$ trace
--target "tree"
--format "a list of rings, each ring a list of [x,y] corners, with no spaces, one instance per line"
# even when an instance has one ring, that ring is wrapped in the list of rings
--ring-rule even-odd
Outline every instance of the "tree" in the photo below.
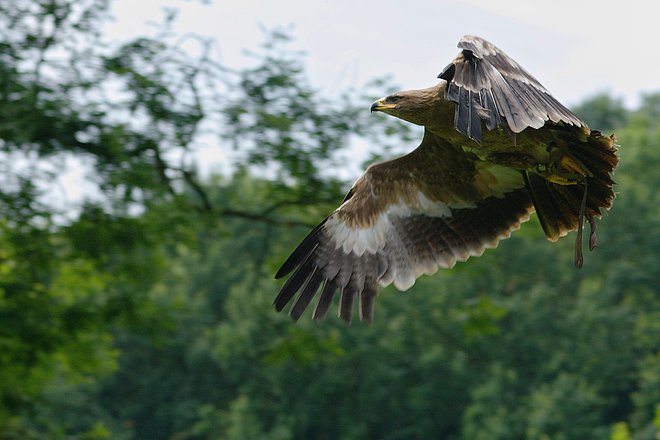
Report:
[[[276,31],[266,49],[259,69],[236,73],[213,62],[206,54],[194,59],[167,39],[168,21],[164,23],[162,38],[138,39],[115,49],[104,44],[95,30],[106,15],[107,1],[44,0],[36,2],[21,1],[0,5],[0,24],[3,40],[0,55],[0,136],[4,169],[0,198],[2,270],[0,310],[3,356],[0,360],[0,415],[2,428],[25,437],[72,432],[102,435],[106,421],[97,426],[98,416],[54,418],[51,398],[77,393],[77,404],[103,414],[105,410],[89,400],[99,388],[95,380],[130,362],[127,355],[138,344],[150,346],[169,334],[177,306],[175,298],[160,302],[157,292],[181,252],[204,255],[206,244],[232,228],[232,219],[243,219],[258,225],[261,240],[274,225],[307,224],[304,220],[281,217],[291,207],[339,198],[343,186],[336,176],[321,175],[337,146],[348,143],[348,133],[373,133],[354,112],[351,102],[319,113],[312,104],[315,91],[305,84],[298,65],[276,57],[286,39]],[[258,141],[254,149],[235,164],[247,183],[202,182],[192,155],[210,121],[231,122],[220,134],[230,139],[243,130],[245,145]],[[49,202],[49,184],[65,170],[59,164],[72,157],[79,166],[89,167],[95,197],[78,206],[55,206]],[[256,112],[257,121],[242,117],[236,97],[217,95],[216,90],[227,92],[233,87],[243,91],[248,103],[283,105],[297,112],[294,118],[272,111]],[[287,185],[264,180],[254,187],[246,167],[260,165],[286,170]],[[251,209],[233,191],[253,190],[263,203]],[[263,141],[274,133],[289,144],[285,150]],[[314,158],[304,140],[312,140],[325,154]],[[312,133],[305,138],[296,138],[300,126]],[[211,42],[199,38],[202,48],[209,49]],[[25,168],[8,165],[16,161],[27,163]],[[181,357],[171,352],[173,363]]]
[[[587,99],[572,110],[585,121],[593,129],[599,130],[605,133],[610,133],[625,126],[630,113],[625,107],[621,98],[615,98],[608,94],[599,94]]]
[[[645,95],[638,110],[624,112],[616,98],[591,99],[577,111],[597,128],[617,127],[622,162],[615,176],[620,194],[599,230],[601,245],[579,272],[571,269],[571,239],[548,245],[536,220],[483,256],[419,281],[409,294],[383,289],[375,324],[347,326],[332,318],[317,326],[306,316],[295,325],[270,307],[278,285],[271,277],[281,260],[312,226],[338,204],[347,185],[344,177],[329,171],[342,165],[354,135],[370,140],[376,157],[414,146],[399,122],[368,118],[367,99],[354,92],[328,106],[314,105],[324,97],[308,83],[301,54],[289,49],[289,36],[279,30],[265,36],[266,44],[254,52],[255,66],[241,70],[218,65],[203,50],[200,58],[191,58],[167,37],[167,19],[160,38],[134,40],[118,48],[104,45],[94,31],[105,15],[105,1],[15,1],[0,6],[0,149],[0,378],[0,438],[158,439],[267,438],[331,438],[564,439],[605,438],[649,440],[658,434],[660,308],[658,266],[660,160],[656,94]],[[61,170],[62,157],[72,158],[89,167],[96,194],[78,207],[52,205],[47,187]],[[235,148],[233,173],[203,178],[193,153],[212,128],[221,148]],[[378,96],[390,85],[378,83]],[[213,44],[199,37],[201,48]]]

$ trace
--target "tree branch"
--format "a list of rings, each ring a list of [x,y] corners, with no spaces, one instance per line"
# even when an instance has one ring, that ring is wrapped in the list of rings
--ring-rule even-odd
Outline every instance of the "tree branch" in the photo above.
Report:
[[[206,192],[202,187],[195,179],[193,173],[186,169],[181,168],[181,172],[183,177],[186,182],[193,190],[197,194],[200,199],[202,203],[202,211],[209,213],[213,211],[213,206]]]
[[[296,227],[304,227],[311,228],[315,226],[315,224],[307,222],[291,219],[279,219],[260,213],[254,213],[230,209],[226,209],[219,213],[222,216],[233,217],[257,221],[279,226]]]
[[[172,195],[177,195],[172,185],[171,179],[167,175],[167,165],[163,159],[160,153],[160,149],[157,145],[151,150],[154,152],[154,156],[156,160],[156,169],[160,179],[167,189],[168,192]]]
[[[287,206],[302,206],[312,204],[308,201],[299,199],[293,200],[283,200],[275,203],[262,211],[261,215],[268,215],[281,208]],[[318,200],[317,202],[327,202],[324,200]],[[332,201],[327,201],[330,202]]]

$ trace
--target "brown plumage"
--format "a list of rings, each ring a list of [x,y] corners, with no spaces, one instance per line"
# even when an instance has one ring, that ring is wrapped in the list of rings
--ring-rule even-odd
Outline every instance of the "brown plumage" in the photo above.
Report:
[[[295,298],[290,314],[296,321],[320,291],[313,313],[314,320],[325,317],[336,293],[340,291],[339,316],[350,322],[357,299],[360,319],[372,322],[378,286],[393,284],[400,290],[407,290],[421,274],[433,274],[439,267],[447,268],[496,246],[500,240],[506,238],[536,211],[546,236],[553,242],[577,228],[575,266],[582,266],[582,228],[585,217],[591,225],[590,250],[597,246],[594,218],[600,218],[604,209],[610,209],[614,196],[611,175],[618,162],[613,136],[606,137],[594,131],[549,94],[540,83],[498,48],[476,36],[465,36],[459,41],[460,54],[440,73],[438,85],[425,89],[399,92],[379,100],[372,105],[372,111],[380,111],[426,128],[419,148],[404,156],[370,166],[352,187],[342,204],[308,235],[284,263],[276,275],[278,279],[292,273],[273,303],[278,311]]]

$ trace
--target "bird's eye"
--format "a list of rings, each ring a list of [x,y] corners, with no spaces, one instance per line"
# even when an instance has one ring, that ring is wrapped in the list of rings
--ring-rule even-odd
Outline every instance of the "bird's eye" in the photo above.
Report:
[[[400,100],[401,98],[401,96],[397,95],[392,95],[388,97],[387,97],[386,101],[393,103],[394,103]]]

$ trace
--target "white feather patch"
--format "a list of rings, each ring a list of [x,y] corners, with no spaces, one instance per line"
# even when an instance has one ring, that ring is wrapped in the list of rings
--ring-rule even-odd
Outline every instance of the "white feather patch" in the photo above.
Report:
[[[373,255],[382,249],[385,243],[385,237],[391,227],[388,216],[381,214],[370,228],[352,228],[348,226],[335,215],[331,216],[324,226],[326,232],[333,240],[335,244],[335,249],[341,248],[345,254],[353,253],[358,256],[362,256],[366,250]]]
[[[436,217],[451,217],[451,207],[441,202],[435,202],[426,197],[422,192],[418,192],[416,204],[412,206],[402,202],[390,205],[386,210],[379,215],[373,225],[367,228],[351,228],[335,214],[330,217],[324,226],[327,234],[332,237],[335,244],[335,249],[341,248],[345,254],[353,253],[358,256],[362,256],[366,252],[373,254],[381,250],[386,242],[386,237],[393,229],[390,221],[391,217],[407,217],[420,214]],[[338,210],[342,209],[341,205]]]

